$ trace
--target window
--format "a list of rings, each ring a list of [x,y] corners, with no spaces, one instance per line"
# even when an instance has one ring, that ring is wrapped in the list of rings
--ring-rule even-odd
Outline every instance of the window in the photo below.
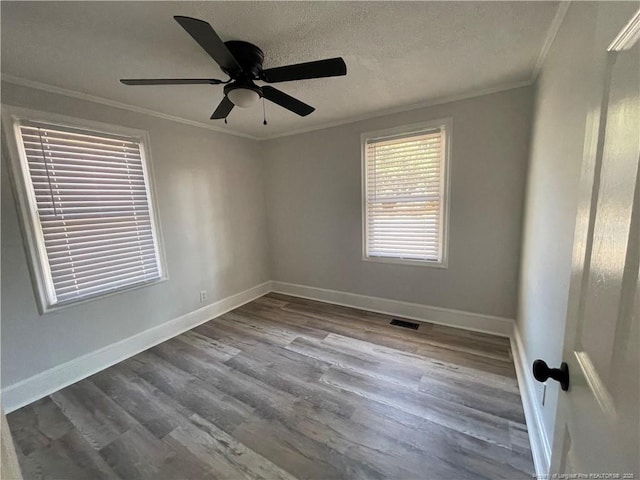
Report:
[[[100,130],[12,116],[18,158],[14,160],[14,171],[32,265],[42,311],[157,281],[164,278],[146,162],[143,133],[124,134],[122,129],[101,125]]]
[[[365,134],[362,136],[363,152],[363,207],[364,259],[400,263],[440,266],[446,266],[447,196],[447,166],[450,125],[450,120],[436,122]]]

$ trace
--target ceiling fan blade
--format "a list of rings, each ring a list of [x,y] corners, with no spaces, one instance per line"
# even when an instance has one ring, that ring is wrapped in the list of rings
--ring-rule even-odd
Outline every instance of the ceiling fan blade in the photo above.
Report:
[[[341,57],[334,58],[291,65],[262,70],[261,75],[261,79],[269,83],[273,83],[298,80],[338,76],[346,75],[347,69],[345,62]]]
[[[306,116],[313,112],[315,108],[310,106],[283,92],[270,86],[263,86],[262,89],[263,97],[301,116]]]
[[[242,71],[241,66],[234,57],[209,23],[201,20],[183,16],[174,16],[174,18],[209,55],[222,67],[228,71]]]
[[[177,85],[200,84],[210,84],[215,85],[225,83],[221,80],[215,79],[121,79],[120,82],[126,85],[134,86],[147,85]]]
[[[234,107],[234,104],[228,99],[226,95],[225,95],[220,103],[210,118],[211,119],[222,119],[226,118]]]

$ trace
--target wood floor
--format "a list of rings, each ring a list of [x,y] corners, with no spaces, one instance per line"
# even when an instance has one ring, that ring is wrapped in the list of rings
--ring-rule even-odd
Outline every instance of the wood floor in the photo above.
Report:
[[[390,325],[388,316],[271,293],[259,299],[8,415],[25,479],[201,479],[386,478],[409,479],[531,479],[533,464],[508,341],[502,338],[423,323],[416,331]]]

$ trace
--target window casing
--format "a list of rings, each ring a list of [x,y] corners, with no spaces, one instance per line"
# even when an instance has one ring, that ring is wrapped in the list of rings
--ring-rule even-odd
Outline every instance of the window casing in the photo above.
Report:
[[[161,281],[166,278],[158,221],[154,210],[150,166],[148,162],[148,144],[146,132],[3,106],[3,124],[12,126],[12,132],[5,131],[11,153],[13,179],[15,184],[31,269],[41,313],[84,301]]]
[[[450,153],[451,119],[445,119],[362,134],[363,252],[363,260],[447,268],[447,260],[449,157]]]

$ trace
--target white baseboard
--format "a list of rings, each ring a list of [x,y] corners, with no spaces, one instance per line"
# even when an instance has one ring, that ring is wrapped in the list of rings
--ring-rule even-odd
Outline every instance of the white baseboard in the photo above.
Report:
[[[511,345],[519,388],[523,406],[534,463],[537,478],[547,478],[550,469],[551,447],[549,436],[545,429],[541,411],[536,394],[535,383],[531,369],[531,364],[527,358],[517,324],[515,325],[511,341]]]
[[[169,339],[253,300],[271,291],[271,281],[261,284],[144,331],[132,336],[37,374],[7,387],[2,390],[2,403],[6,414],[50,394]]]
[[[427,322],[507,337],[511,337],[513,330],[514,320],[506,318],[420,304],[400,301],[345,292],[276,281],[272,281],[272,290],[275,292],[350,307],[386,314],[393,315],[414,320]]]

